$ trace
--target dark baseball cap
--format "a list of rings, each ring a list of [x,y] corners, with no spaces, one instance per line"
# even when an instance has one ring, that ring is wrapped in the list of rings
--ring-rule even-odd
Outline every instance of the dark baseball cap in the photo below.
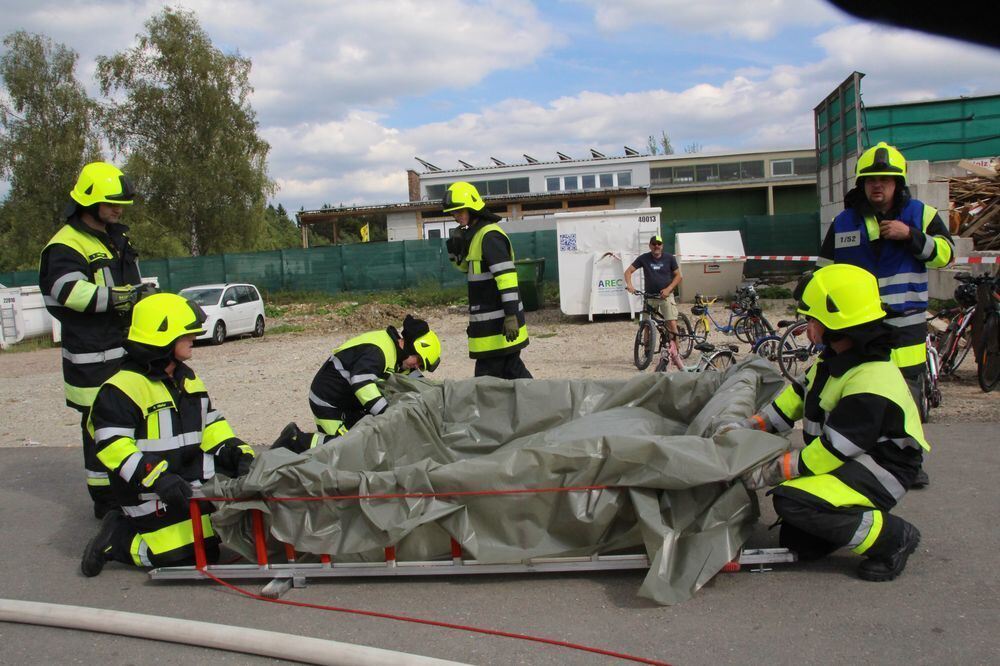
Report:
[[[658,244],[662,245],[663,243],[662,237],[658,235],[655,235],[650,238],[649,243],[652,244]]]

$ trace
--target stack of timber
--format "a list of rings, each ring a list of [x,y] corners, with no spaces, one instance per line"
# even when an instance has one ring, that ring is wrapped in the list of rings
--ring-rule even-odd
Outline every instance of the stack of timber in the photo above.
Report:
[[[973,175],[947,178],[949,186],[949,198],[953,206],[949,212],[949,224],[952,233],[972,238],[976,251],[1000,250],[1000,174],[996,168],[983,166],[963,160],[958,164]]]

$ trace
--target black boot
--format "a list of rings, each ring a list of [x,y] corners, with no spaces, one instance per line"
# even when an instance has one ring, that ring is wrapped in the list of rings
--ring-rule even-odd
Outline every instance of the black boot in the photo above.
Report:
[[[910,523],[904,523],[900,544],[895,550],[882,557],[869,557],[860,564],[858,570],[859,577],[867,581],[880,582],[893,580],[901,574],[905,567],[908,558],[916,549],[920,541],[920,531]]]
[[[121,511],[117,509],[111,509],[104,514],[99,531],[87,544],[81,560],[81,571],[85,577],[94,577],[100,574],[106,562],[110,560],[113,536],[119,523],[124,517]]]
[[[271,446],[272,449],[281,448],[285,448],[297,453],[301,453],[309,448],[309,440],[311,436],[301,431],[295,422],[291,422],[284,427],[278,437]]]
[[[923,467],[918,469],[918,470],[910,487],[910,489],[921,489],[926,488],[929,484],[929,477]]]

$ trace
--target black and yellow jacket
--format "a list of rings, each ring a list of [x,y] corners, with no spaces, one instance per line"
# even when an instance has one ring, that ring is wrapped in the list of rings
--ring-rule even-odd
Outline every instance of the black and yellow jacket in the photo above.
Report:
[[[39,283],[47,309],[61,324],[64,385],[67,404],[83,412],[91,405],[100,385],[116,371],[124,355],[122,344],[128,321],[113,310],[110,288],[115,286],[140,285],[141,279],[136,253],[126,235],[127,227],[119,224],[110,225],[106,234],[90,228],[74,213],[52,238],[40,254]]]
[[[378,382],[387,378],[390,373],[398,372],[403,358],[398,343],[400,336],[395,328],[390,326],[384,330],[368,332],[350,339],[335,349],[329,358],[320,368],[312,382],[310,399],[316,398],[329,405],[347,409],[361,409],[373,415],[377,415],[384,411],[388,404],[379,387]]]

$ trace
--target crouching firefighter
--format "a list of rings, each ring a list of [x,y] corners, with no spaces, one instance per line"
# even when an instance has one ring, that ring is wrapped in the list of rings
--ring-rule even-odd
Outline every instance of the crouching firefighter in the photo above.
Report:
[[[252,448],[237,437],[221,413],[214,408],[202,380],[184,363],[191,358],[194,338],[203,333],[204,314],[200,307],[179,295],[162,293],[147,297],[136,304],[124,346],[127,354],[119,371],[100,387],[88,420],[97,444],[97,457],[108,470],[112,491],[121,508],[107,512],[96,536],[86,545],[81,564],[82,573],[89,577],[98,575],[108,560],[138,566],[174,566],[194,564],[193,532],[188,505],[193,493],[218,472],[234,477],[248,472],[255,456]],[[201,517],[207,559],[214,563],[219,557],[219,542],[207,514]]]
[[[870,582],[896,579],[920,541],[920,531],[906,520],[889,513],[911,486],[922,463],[923,451],[930,448],[924,437],[918,411],[902,373],[890,357],[894,334],[883,322],[884,313],[875,276],[849,263],[823,266],[797,288],[798,312],[807,317],[809,341],[827,346],[805,375],[803,387],[793,381],[766,409],[735,426],[785,433],[801,417],[806,445],[801,451],[789,452],[748,472],[743,480],[751,490],[772,486],[774,509],[781,519],[780,542],[804,560],[818,559],[844,546],[865,557],[858,569],[859,577]]]
[[[421,371],[432,372],[439,366],[441,352],[441,345],[438,337],[424,320],[405,315],[401,335],[393,325],[384,330],[365,333],[349,340],[336,349],[315,375],[310,388],[309,403],[318,429],[317,433],[305,433],[293,422],[285,426],[271,448],[285,448],[300,453],[330,441],[344,434],[365,415],[379,415],[389,406],[377,383],[393,373],[402,373],[421,377]]]

